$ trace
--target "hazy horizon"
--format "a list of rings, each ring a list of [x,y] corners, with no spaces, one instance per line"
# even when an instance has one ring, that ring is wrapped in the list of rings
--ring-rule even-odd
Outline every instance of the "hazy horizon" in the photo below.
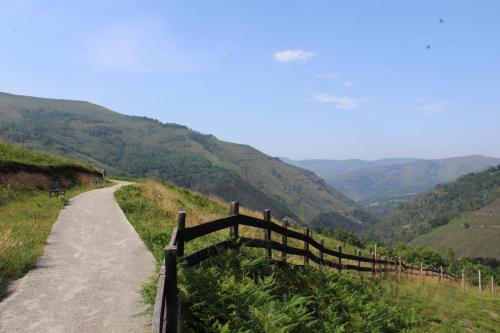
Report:
[[[282,3],[265,1],[248,3],[219,2],[215,3],[110,1],[65,2],[58,0],[40,2],[7,0],[0,3],[0,37],[3,41],[0,56],[0,92],[51,98],[86,100],[125,114],[151,117],[164,122],[178,123],[227,141],[250,145],[272,156],[285,156],[294,160],[313,159],[355,159],[372,160],[405,156],[427,159],[472,155],[500,156],[500,120],[498,90],[500,86],[500,45],[494,41],[500,28],[496,13],[500,12],[500,3],[488,1],[468,3],[421,1],[409,4],[396,1],[343,3],[330,1]]]

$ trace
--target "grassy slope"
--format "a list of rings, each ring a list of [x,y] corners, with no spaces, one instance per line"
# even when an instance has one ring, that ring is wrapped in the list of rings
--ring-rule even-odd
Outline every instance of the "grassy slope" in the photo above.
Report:
[[[451,183],[439,185],[429,192],[393,210],[386,219],[376,226],[375,232],[379,237],[388,241],[403,240],[410,240],[448,222],[465,214],[476,211],[500,198],[500,167],[496,167],[484,171],[463,176]],[[482,241],[478,238],[477,243]]]
[[[307,223],[316,215],[334,210],[348,214],[356,207],[355,203],[341,194],[310,172],[284,163],[245,145],[239,145],[221,141],[212,136],[200,134],[175,124],[164,124],[147,118],[126,116],[87,102],[48,99],[18,96],[0,93],[0,133],[5,139],[31,147],[46,150],[105,167],[109,171],[130,176],[160,178],[203,193],[212,193],[228,200],[237,200],[254,209],[270,208],[281,216],[287,216]]]
[[[40,168],[63,167],[77,167],[88,171],[95,172],[96,170],[92,167],[88,165],[72,160],[49,154],[31,150],[5,143],[0,143],[0,167],[7,164],[20,164]]]
[[[261,251],[243,249],[239,251],[228,251],[196,267],[180,269],[179,275],[183,304],[183,331],[188,332],[422,332],[428,331],[453,332],[483,331],[493,333],[500,324],[500,299],[470,292],[464,297],[460,290],[454,287],[437,287],[430,284],[425,287],[411,283],[399,286],[382,281],[374,281],[349,273],[340,275],[329,270],[320,270],[309,267],[291,267],[279,268],[268,263]],[[187,224],[192,225],[227,214],[227,204],[166,184],[147,182],[139,185],[124,187],[116,193],[117,200],[134,227],[158,261],[162,261],[163,249],[175,224],[176,212],[180,209],[187,210]],[[227,236],[227,230],[214,236],[188,243],[187,253]],[[154,280],[143,287],[143,294],[150,305],[154,302],[155,284]],[[328,246],[336,246],[335,240],[328,239]],[[243,213],[253,215],[257,213],[243,209]],[[243,228],[242,233],[253,233],[247,228]]]
[[[176,222],[178,210],[186,210],[186,226],[195,225],[228,215],[229,208],[227,203],[216,197],[209,197],[180,188],[165,182],[151,181],[145,181],[137,185],[125,187],[116,192],[116,197],[121,207],[145,242],[158,260],[162,259],[164,246],[168,241],[172,230]],[[351,253],[358,249],[330,238],[315,234],[312,236],[318,239],[323,238],[327,246],[335,248],[339,245],[344,245],[344,252]],[[258,230],[241,225],[239,229],[242,236],[262,238],[262,230]],[[207,241],[224,240],[228,234],[227,230],[218,233],[214,236],[209,236]],[[263,217],[261,213],[242,207],[240,213],[257,217]],[[186,248],[188,254],[191,249],[200,247],[196,242],[189,242]],[[290,239],[289,244],[299,247],[303,245],[300,242]],[[201,237],[201,244],[205,244],[205,238]],[[282,240],[276,236],[276,240]]]
[[[493,204],[488,205],[478,210],[454,219],[444,226],[437,228],[426,234],[419,236],[410,243],[421,247],[431,247],[444,254],[447,248],[452,248],[455,254],[460,257],[472,257],[495,258],[500,260],[500,248],[499,244],[500,236],[500,200],[496,200]]]
[[[408,281],[398,288],[399,292],[395,300],[397,308],[410,307],[417,322],[415,326],[415,332],[447,332],[451,333],[472,332],[500,332],[500,293],[493,294],[485,293],[479,294],[475,288],[470,288],[465,292],[456,286],[429,283],[423,284],[418,281]]]
[[[45,243],[53,224],[66,201],[63,197],[49,198],[48,193],[43,191],[18,190],[8,185],[0,184],[0,278],[18,278],[25,274],[35,263],[38,257],[42,254]],[[55,175],[71,168],[91,172],[97,172],[92,167],[75,161],[7,144],[0,143],[0,172],[17,172],[23,169],[33,173],[42,172],[48,172]],[[66,197],[70,197],[87,190],[104,186],[105,184],[72,187],[66,193]]]

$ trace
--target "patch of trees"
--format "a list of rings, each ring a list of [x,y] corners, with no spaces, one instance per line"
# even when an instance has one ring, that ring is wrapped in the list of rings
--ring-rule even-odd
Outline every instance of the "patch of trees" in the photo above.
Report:
[[[481,172],[468,174],[451,183],[438,185],[432,190],[407,203],[401,204],[397,208],[393,209],[387,218],[377,226],[375,233],[380,239],[387,241],[399,240],[406,241],[410,240],[421,234],[428,232],[434,228],[447,224],[451,220],[470,212],[475,211],[491,203],[500,198],[500,165]]]

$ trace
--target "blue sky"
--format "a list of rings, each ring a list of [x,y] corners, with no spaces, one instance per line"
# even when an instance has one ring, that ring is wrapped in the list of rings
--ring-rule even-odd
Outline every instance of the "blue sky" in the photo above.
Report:
[[[0,0],[0,91],[37,96],[88,100],[122,113],[149,116],[165,122],[175,122],[228,141],[249,144],[270,155],[294,158],[370,159],[406,156],[433,158],[472,154],[500,155],[500,32],[500,1],[165,1],[26,1]]]

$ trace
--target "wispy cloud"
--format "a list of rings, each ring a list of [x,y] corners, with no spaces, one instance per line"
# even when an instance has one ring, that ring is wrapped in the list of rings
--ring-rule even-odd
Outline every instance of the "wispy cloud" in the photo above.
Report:
[[[440,102],[435,102],[418,108],[418,110],[424,113],[425,114],[434,114],[443,112],[447,110],[449,105],[453,102],[451,101],[438,101]]]
[[[316,55],[314,52],[308,51],[301,49],[296,49],[294,50],[286,50],[278,51],[274,53],[274,57],[277,61],[282,62],[286,62],[301,61],[305,62],[311,59]]]
[[[101,70],[117,70],[129,72],[144,73],[180,72],[201,70],[205,67],[199,59],[195,59],[190,53],[178,46],[161,21],[152,18],[147,20],[140,20],[117,25],[113,25],[99,29],[87,44],[87,61],[93,66]]]
[[[315,77],[320,79],[335,80],[339,78],[341,76],[337,73],[333,72],[326,72],[322,73],[319,73],[315,75]]]
[[[334,104],[335,107],[339,109],[354,109],[358,108],[361,104],[367,100],[365,99],[360,99],[349,97],[342,97],[331,94],[325,93],[313,93],[311,96],[314,101],[322,103],[329,103]]]

